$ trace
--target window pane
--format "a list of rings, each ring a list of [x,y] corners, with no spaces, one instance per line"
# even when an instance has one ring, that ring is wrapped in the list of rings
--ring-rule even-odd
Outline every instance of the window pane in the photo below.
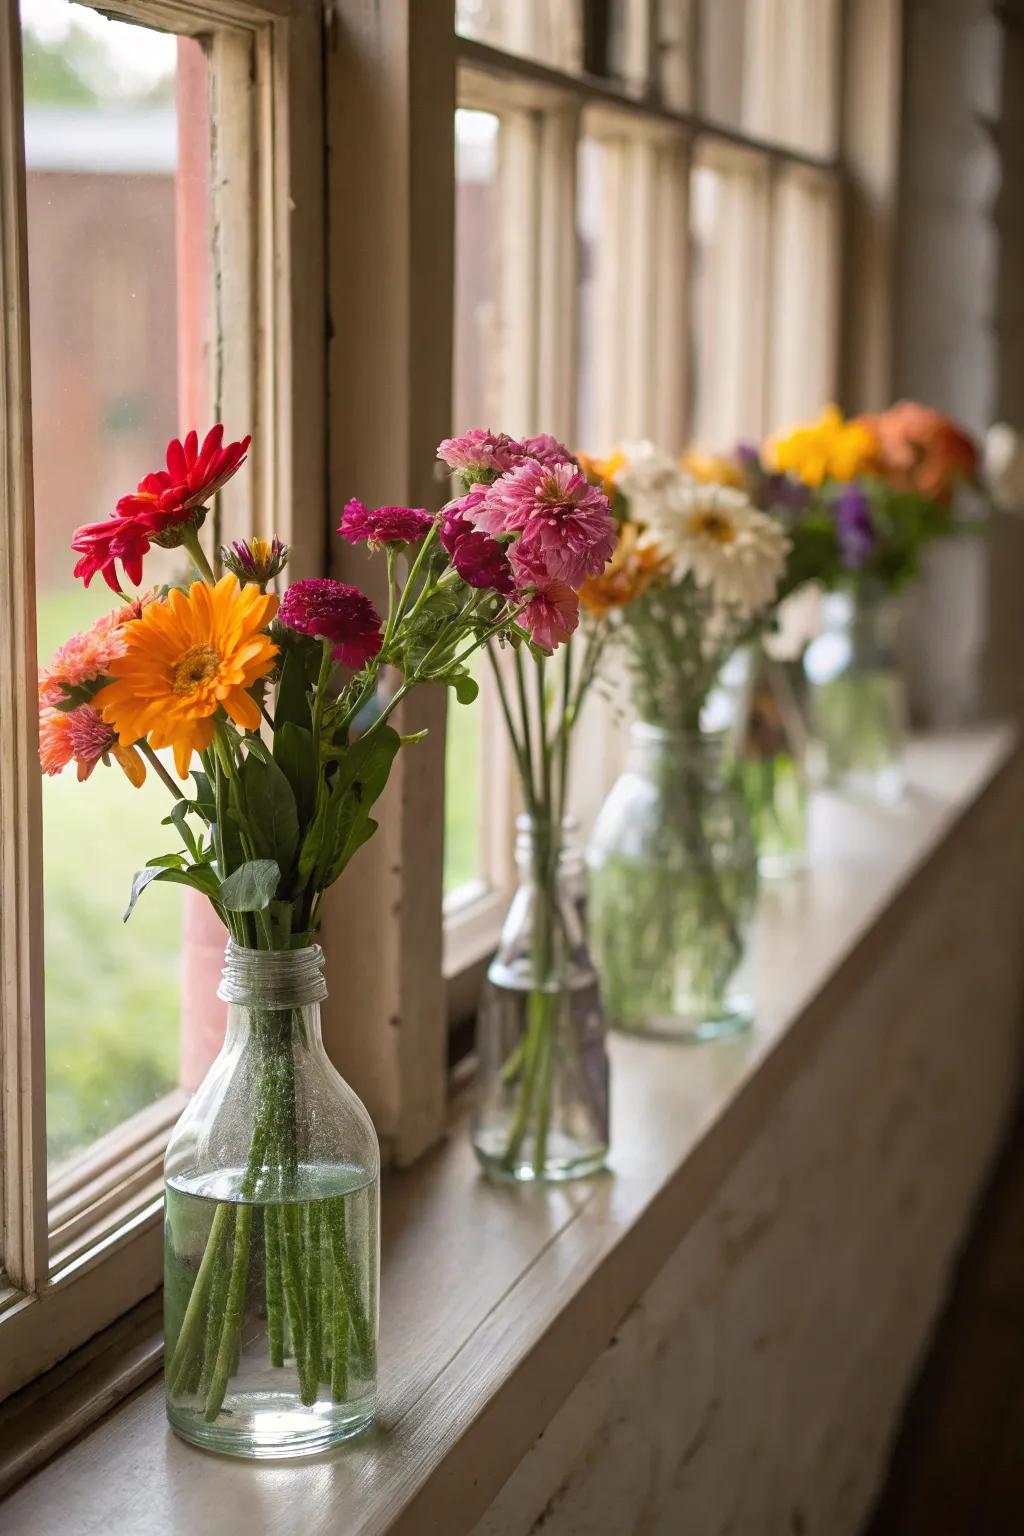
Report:
[[[781,174],[774,190],[771,336],[768,415],[770,428],[815,415],[824,401],[833,399],[836,386],[836,349],[837,205],[834,187],[821,179],[800,171]]]
[[[72,576],[71,534],[77,525],[104,517],[145,472],[161,465],[167,437],[184,413],[202,426],[207,273],[206,64],[199,43],[105,19],[67,0],[22,0],[39,654],[43,666],[60,643],[118,604],[99,576],[87,591]],[[118,766],[100,761],[83,784],[76,781],[74,764],[43,782],[48,1146],[51,1164],[68,1156],[172,1088],[177,1083],[181,892],[156,884],[142,897],[127,928],[122,921],[134,871],[176,842],[160,825],[170,795],[151,771],[142,789],[132,788]],[[153,550],[146,561],[145,583],[176,579],[186,571],[179,552]],[[179,143],[179,123],[189,124],[185,143]]]
[[[693,269],[691,367],[692,437],[707,449],[726,449],[741,437],[759,437],[765,425],[763,411],[767,207],[765,174],[759,165],[723,160],[695,165],[691,182],[691,217]]]
[[[580,72],[583,58],[582,15],[580,0],[456,0],[456,30],[462,35],[513,53],[522,55],[567,72]]]
[[[578,348],[576,445],[585,452],[596,454],[607,452],[613,445],[605,439],[602,418],[608,414],[602,410],[599,395],[602,380],[599,275],[601,258],[604,156],[601,144],[593,139],[583,139],[579,145],[577,189],[578,289],[577,296],[577,342]]]
[[[698,73],[700,110],[707,116],[749,133],[821,155],[831,154],[835,149],[838,66],[838,11],[836,0],[707,0],[701,0]]]
[[[498,182],[500,141],[500,120],[493,114],[459,109],[456,114],[456,163],[453,427],[458,432],[471,426],[503,426],[503,403]],[[444,887],[446,896],[481,879],[479,827],[481,767],[479,711],[449,701],[447,730]]]
[[[656,15],[657,32],[655,44],[656,52],[655,68],[660,97],[664,104],[676,110],[685,110],[691,106],[693,93],[691,79],[692,64],[691,49],[695,0],[658,0]]]

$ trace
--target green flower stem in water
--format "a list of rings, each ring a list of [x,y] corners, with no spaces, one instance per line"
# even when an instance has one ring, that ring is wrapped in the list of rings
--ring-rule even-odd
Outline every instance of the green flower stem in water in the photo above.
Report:
[[[299,1381],[300,1398],[307,1406],[315,1403],[322,1382],[328,1385],[335,1401],[343,1400],[349,1384],[350,1333],[354,1339],[357,1361],[365,1377],[375,1373],[375,1349],[369,1320],[346,1239],[345,1196],[326,1200],[288,1201],[299,1175],[292,1029],[302,1025],[299,1013],[272,1011],[254,1016],[252,1047],[257,1077],[257,1115],[238,1201],[218,1203],[167,1372],[168,1389],[173,1399],[203,1392],[203,1418],[212,1423],[220,1413],[240,1356],[251,1255],[261,1213],[269,1364],[279,1368],[285,1364],[287,1336]]]

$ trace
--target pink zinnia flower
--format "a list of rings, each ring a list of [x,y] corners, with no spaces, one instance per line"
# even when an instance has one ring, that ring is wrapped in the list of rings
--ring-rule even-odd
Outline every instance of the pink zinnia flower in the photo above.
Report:
[[[618,531],[606,497],[569,463],[548,467],[531,460],[506,474],[490,488],[483,503],[470,513],[477,527],[488,533],[519,531],[521,536],[510,552],[510,559],[521,585],[532,584],[543,578],[562,580],[577,589],[588,576],[600,575],[614,548]]]
[[[460,473],[467,487],[475,482],[486,484],[523,461],[527,451],[523,444],[503,433],[496,434],[484,429],[472,429],[456,437],[443,440],[437,449],[437,458],[452,470]]]
[[[345,506],[337,532],[352,544],[366,542],[373,546],[389,544],[418,544],[425,538],[433,523],[433,518],[425,509],[394,506],[384,506],[372,510],[359,500],[352,499]]]
[[[579,601],[577,592],[564,581],[554,580],[539,586],[531,600],[520,616],[520,621],[529,633],[534,643],[549,653],[562,643],[568,640],[577,626],[579,617]]]
[[[575,455],[556,438],[546,432],[525,439],[523,445],[530,458],[548,467],[552,467],[558,464],[569,464],[579,468],[579,464]]]
[[[467,585],[480,589],[491,589],[504,596],[510,595],[514,586],[513,575],[505,548],[496,540],[474,528],[466,513],[485,499],[483,492],[471,492],[466,496],[449,504],[443,511],[439,534],[440,542],[448,553],[453,567]]]
[[[300,633],[334,642],[332,655],[348,667],[357,671],[380,650],[382,644],[381,619],[370,600],[356,587],[328,578],[312,578],[292,584],[286,591],[281,602],[278,617],[282,623]]]

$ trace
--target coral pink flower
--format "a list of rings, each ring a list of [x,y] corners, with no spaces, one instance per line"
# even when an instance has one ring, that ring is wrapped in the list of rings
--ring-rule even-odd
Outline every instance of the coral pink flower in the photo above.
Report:
[[[350,669],[357,670],[379,652],[383,640],[380,617],[370,601],[358,588],[329,578],[312,578],[292,584],[282,598],[278,617],[282,623],[300,633],[334,642],[332,655]]]
[[[147,605],[154,600],[155,593],[147,593],[99,618],[90,629],[71,636],[54,654],[39,676],[39,698],[41,706],[63,703],[66,691],[83,686],[106,674],[113,659],[124,654],[126,648],[125,625],[136,620]]]
[[[521,463],[528,453],[525,445],[503,433],[496,434],[484,429],[472,429],[456,437],[443,440],[437,449],[437,458],[452,470],[461,474],[467,486],[475,482],[490,483],[499,475]]]
[[[352,499],[345,506],[337,532],[351,544],[364,542],[377,547],[387,544],[418,544],[425,538],[433,523],[433,517],[424,509],[395,506],[384,506],[372,510],[359,500]]]
[[[520,617],[520,621],[529,633],[533,642],[549,654],[560,644],[568,640],[577,626],[579,617],[579,600],[577,592],[564,581],[551,580],[538,587],[534,595]]]
[[[133,785],[138,788],[145,780],[145,764],[134,747],[122,745],[112,727],[105,722],[91,704],[84,704],[69,712],[46,708],[40,713],[39,730],[39,756],[42,769],[49,777],[58,774],[72,761],[76,761],[78,781],[84,781],[89,778],[98,762],[114,756]]]
[[[569,463],[550,468],[531,460],[508,473],[489,489],[483,502],[468,514],[480,530],[493,534],[516,531],[521,535],[509,554],[520,585],[532,584],[542,578],[558,579],[578,588],[588,576],[600,575],[614,548],[618,531],[606,497]]]
[[[506,550],[498,541],[475,529],[465,513],[484,500],[484,492],[471,492],[466,496],[449,504],[444,510],[439,531],[440,542],[448,553],[454,568],[467,585],[480,589],[492,589],[505,597],[513,593],[514,581]]]
[[[524,440],[523,447],[530,458],[548,467],[552,467],[558,464],[570,464],[577,468],[580,467],[576,456],[564,445],[550,434],[542,433]]]

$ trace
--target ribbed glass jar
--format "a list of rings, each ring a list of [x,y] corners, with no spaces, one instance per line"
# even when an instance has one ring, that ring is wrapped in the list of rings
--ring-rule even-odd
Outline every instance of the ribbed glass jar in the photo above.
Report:
[[[603,1166],[608,1148],[608,1065],[604,1016],[597,977],[586,937],[580,850],[570,821],[559,832],[525,815],[518,819],[517,862],[519,881],[484,988],[477,1020],[477,1081],[473,1141],[478,1160],[490,1177],[508,1180],[567,1180],[591,1174]]]
[[[321,1040],[320,1004],[326,994],[320,946],[285,952],[253,951],[229,941],[219,996],[229,1004],[225,1044],[172,1134],[165,1159],[165,1374],[168,1418],[179,1435],[210,1450],[254,1458],[307,1454],[354,1434],[372,1422],[375,1404],[379,1257],[379,1150],[375,1132],[363,1105],[330,1063]]]
[[[807,649],[804,667],[809,685],[812,725],[824,752],[828,783],[853,795],[887,804],[898,802],[905,788],[904,753],[907,730],[907,704],[904,678],[896,660],[895,639],[898,611],[894,603],[880,594],[831,594],[823,604],[823,631]]]
[[[749,1026],[753,1012],[751,936],[757,893],[757,856],[746,807],[728,767],[728,735],[674,732],[646,722],[633,725],[629,760],[598,815],[588,849],[591,934],[610,1026],[625,1031],[699,1041],[733,1034]]]

